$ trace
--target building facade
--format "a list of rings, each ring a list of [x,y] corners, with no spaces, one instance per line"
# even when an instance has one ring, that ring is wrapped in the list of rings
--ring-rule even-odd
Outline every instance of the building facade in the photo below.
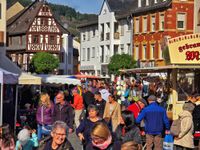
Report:
[[[200,33],[200,0],[194,0],[194,32],[196,33]]]
[[[0,68],[4,68],[2,69],[18,74],[22,73],[21,72],[20,68],[19,68],[9,60],[6,56],[6,9],[7,1],[5,0],[0,0]]]
[[[158,0],[138,0],[137,7],[134,12],[134,30],[133,41],[134,45],[133,52],[133,56],[136,61],[137,59],[140,63],[139,67],[149,67],[160,66],[165,65],[163,58],[162,50],[164,42],[169,38],[172,38],[178,36],[187,34],[191,34],[195,31],[193,30],[194,26],[194,0],[162,0],[164,1]]]
[[[50,8],[46,2],[42,0],[40,1],[37,0],[12,17],[7,21],[8,41],[7,54],[11,59],[15,63],[24,71],[29,71],[29,66],[32,58],[35,53],[40,52],[47,52],[53,54],[58,57],[62,58],[58,74],[62,74],[66,72],[66,65],[63,65],[63,58],[68,57],[68,49],[66,45],[62,45],[62,36],[67,37],[68,38],[70,34],[54,17],[52,12]],[[65,40],[72,42],[72,40]],[[67,43],[67,45],[73,45],[68,43]],[[67,54],[63,53],[67,51]],[[67,34],[68,36],[63,35]]]
[[[81,62],[80,71],[87,74],[94,75],[99,75],[108,76],[108,66],[111,57],[115,54],[123,54],[123,53],[132,55],[132,18],[129,17],[131,13],[133,1],[131,0],[123,0],[125,1],[117,0],[105,0],[98,16],[98,19],[92,22],[79,26],[81,33]]]

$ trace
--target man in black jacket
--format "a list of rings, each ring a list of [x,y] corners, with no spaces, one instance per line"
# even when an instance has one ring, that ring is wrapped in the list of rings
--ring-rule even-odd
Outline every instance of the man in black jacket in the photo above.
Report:
[[[106,101],[102,98],[101,93],[97,91],[95,94],[95,100],[94,105],[96,105],[96,107],[97,107],[99,111],[99,115],[98,116],[102,118],[103,118],[104,111],[106,103]]]
[[[93,104],[95,100],[94,99],[94,94],[90,91],[92,90],[91,87],[87,87],[89,88],[86,88],[86,92],[84,93],[83,94],[83,98],[85,109],[87,109],[87,107],[91,104]]]
[[[56,104],[54,108],[53,116],[53,120],[54,122],[57,121],[62,121],[66,123],[69,129],[68,128],[68,133],[72,133],[73,129],[74,117],[75,113],[74,115],[74,111],[73,109],[69,103],[65,101],[64,96],[64,92],[60,91],[56,96]]]

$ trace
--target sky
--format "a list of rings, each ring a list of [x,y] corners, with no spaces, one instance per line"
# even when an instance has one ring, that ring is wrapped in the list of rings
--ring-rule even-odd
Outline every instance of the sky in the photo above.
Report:
[[[103,0],[47,0],[48,2],[58,4],[66,5],[73,8],[77,11],[81,12],[82,13],[94,14],[98,14],[101,8],[101,6],[103,2]]]

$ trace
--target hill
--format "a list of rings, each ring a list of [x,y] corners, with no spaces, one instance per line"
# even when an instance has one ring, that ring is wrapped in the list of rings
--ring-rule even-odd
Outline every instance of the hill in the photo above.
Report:
[[[93,14],[83,14],[68,6],[56,4],[49,3],[49,5],[51,8],[54,14],[54,15],[57,19],[63,26],[67,27],[67,28],[70,32],[76,36],[79,36],[79,31],[77,30],[77,26],[81,24],[86,23],[89,21],[91,21],[97,18],[97,15]],[[25,7],[31,4],[33,2],[30,0],[7,0],[7,8],[8,8],[13,5],[16,1],[18,1]]]

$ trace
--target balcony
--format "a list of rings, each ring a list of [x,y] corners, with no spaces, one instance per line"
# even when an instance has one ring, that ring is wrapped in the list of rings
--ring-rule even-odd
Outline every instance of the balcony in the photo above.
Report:
[[[106,33],[106,40],[110,40],[110,33],[108,33],[110,32]]]
[[[119,39],[120,35],[119,32],[115,32],[114,35],[114,39]]]
[[[4,46],[5,42],[4,44],[4,32],[2,31],[0,31],[0,46]]]

